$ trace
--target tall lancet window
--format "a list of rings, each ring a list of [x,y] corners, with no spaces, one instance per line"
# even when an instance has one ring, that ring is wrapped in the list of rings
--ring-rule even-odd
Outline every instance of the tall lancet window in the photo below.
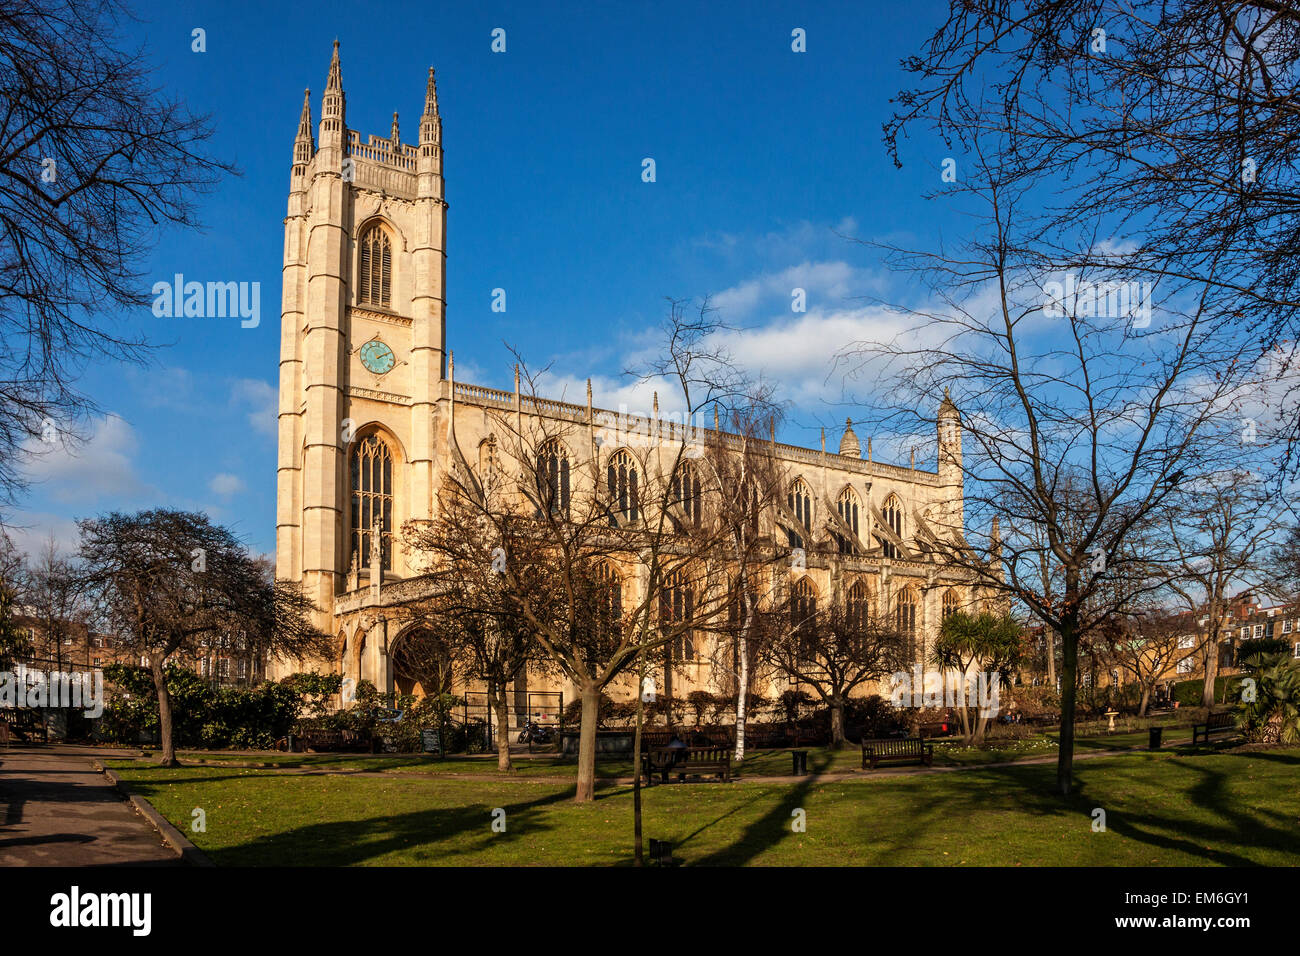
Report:
[[[390,306],[391,290],[391,245],[387,232],[377,224],[368,228],[360,237],[359,248],[358,303],[386,308]]]
[[[352,495],[351,521],[352,525],[351,545],[361,568],[369,567],[372,531],[377,522],[380,532],[380,562],[382,570],[391,570],[391,542],[393,522],[393,458],[388,444],[378,435],[370,434],[358,441],[352,452],[350,474]]]
[[[638,520],[639,510],[638,469],[635,461],[627,451],[619,451],[611,459],[607,468],[607,483],[610,502],[610,525],[615,526],[625,522],[634,523]]]

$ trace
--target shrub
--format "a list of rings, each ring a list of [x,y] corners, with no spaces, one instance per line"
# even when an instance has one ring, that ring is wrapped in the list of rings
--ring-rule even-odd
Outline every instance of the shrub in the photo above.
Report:
[[[1247,741],[1273,743],[1300,743],[1300,665],[1286,653],[1254,654],[1249,661],[1254,694],[1246,694],[1239,688],[1237,708]]]

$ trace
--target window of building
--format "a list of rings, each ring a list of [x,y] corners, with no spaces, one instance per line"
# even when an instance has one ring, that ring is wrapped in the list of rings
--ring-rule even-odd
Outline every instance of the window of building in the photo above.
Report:
[[[792,548],[804,548],[804,534],[810,530],[812,525],[812,496],[807,484],[801,479],[796,479],[789,491],[787,503],[789,508],[802,530],[788,530],[789,543]]]
[[[857,581],[850,588],[846,596],[845,609],[847,621],[850,627],[857,629],[865,629],[869,624],[872,614],[870,602],[870,594],[866,584],[862,581]]]
[[[816,591],[808,578],[804,577],[797,582],[792,592],[790,606],[790,620],[792,631],[798,641],[799,657],[804,660],[811,658],[816,634],[816,620],[817,604]]]
[[[1283,621],[1282,629],[1283,633],[1291,633],[1292,631],[1293,624],[1292,620],[1288,619]]]
[[[903,536],[903,513],[901,503],[897,497],[891,494],[886,500],[882,512],[886,524],[900,540]],[[887,539],[882,543],[884,556],[893,559],[900,557],[897,545]]]
[[[241,659],[238,663],[237,674],[240,679],[246,679],[248,675],[248,661]]]
[[[218,667],[217,672],[219,679],[228,679],[230,675],[230,660],[226,658],[220,658],[217,663]]]
[[[945,620],[959,609],[959,600],[957,594],[954,589],[948,587],[943,594],[941,604],[941,619]]]
[[[1253,632],[1253,636],[1256,638],[1261,638],[1264,634],[1264,628],[1262,624],[1258,625],[1254,625]]]
[[[915,639],[917,628],[917,609],[918,601],[915,589],[909,585],[901,590],[898,594],[896,602],[895,624],[898,631],[909,640],[909,643]]]
[[[358,300],[361,304],[389,308],[391,291],[391,245],[387,232],[382,226],[375,224],[365,231],[359,241],[359,267]]]
[[[553,515],[568,517],[570,500],[570,463],[568,453],[564,446],[556,440],[550,440],[543,445],[539,453],[537,475],[539,499],[544,507]]]
[[[1294,657],[1300,659],[1300,642],[1296,642],[1294,648]]]
[[[610,459],[607,469],[607,486],[610,503],[610,525],[637,522],[639,515],[638,469],[635,459],[626,451],[619,451]]]
[[[686,462],[681,465],[673,477],[670,490],[671,500],[680,505],[689,523],[696,528],[700,526],[702,514],[702,503],[701,486],[698,472],[692,464]]]
[[[859,501],[854,491],[850,488],[845,488],[840,494],[837,504],[837,509],[839,516],[853,533],[856,536],[860,537],[859,515]],[[837,542],[841,554],[852,554],[855,550],[854,545],[847,539],[840,535],[836,535]]]
[[[391,570],[391,539],[393,528],[393,456],[387,443],[378,434],[370,434],[357,442],[351,457],[352,522],[351,545],[360,567],[368,567],[370,562],[371,538],[375,524],[379,526],[380,565],[383,570]]]
[[[694,595],[686,576],[680,571],[675,571],[669,576],[665,587],[661,593],[661,618],[666,624],[679,626],[692,620],[694,612]],[[670,658],[674,660],[693,661],[697,659],[697,650],[693,630],[687,628],[670,643],[668,649]]]

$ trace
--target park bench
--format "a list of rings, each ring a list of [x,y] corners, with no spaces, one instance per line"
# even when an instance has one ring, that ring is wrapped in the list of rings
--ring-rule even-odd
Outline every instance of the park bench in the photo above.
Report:
[[[372,735],[354,731],[344,730],[304,729],[293,735],[294,748],[301,751],[326,752],[375,752],[375,742]]]
[[[688,776],[720,776],[724,782],[729,782],[733,751],[728,748],[706,747],[702,748],[657,748],[643,754],[641,771],[648,785],[653,785],[657,775],[662,783],[670,783],[670,777],[676,777],[678,782],[684,782]]]
[[[866,740],[862,741],[862,768],[876,769],[880,763],[921,763],[927,766],[932,765],[933,753],[933,745],[925,743],[922,738],[903,738],[899,739],[886,739]]]
[[[1235,716],[1229,712],[1215,714],[1209,714],[1205,723],[1193,725],[1193,735],[1192,742],[1194,746],[1201,739],[1208,743],[1211,734],[1232,732],[1236,730]]]

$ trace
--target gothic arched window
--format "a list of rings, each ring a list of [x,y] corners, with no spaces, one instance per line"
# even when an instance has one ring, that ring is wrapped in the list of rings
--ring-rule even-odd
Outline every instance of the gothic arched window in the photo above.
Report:
[[[694,598],[693,591],[684,573],[678,570],[669,575],[661,595],[661,620],[668,626],[678,626],[692,619],[694,612]],[[668,644],[669,660],[694,661],[697,656],[697,650],[692,629],[687,628]]]
[[[861,631],[869,624],[872,614],[869,591],[866,584],[862,581],[857,581],[849,589],[846,600],[845,611],[847,621],[850,627]]]
[[[357,301],[361,304],[385,308],[389,307],[391,296],[391,269],[392,261],[391,244],[387,231],[380,225],[376,223],[365,230],[358,241],[359,253],[358,291]]]
[[[903,538],[903,513],[901,503],[897,497],[891,494],[886,500],[882,512],[885,522],[898,538]],[[897,559],[900,555],[897,545],[892,541],[887,539],[882,542],[884,556]]]
[[[689,463],[682,463],[672,478],[670,492],[670,500],[680,505],[691,525],[699,528],[702,512],[702,500],[700,479],[694,466]]]
[[[543,445],[538,456],[537,480],[539,499],[543,506],[550,514],[567,517],[569,512],[570,498],[570,464],[567,451],[561,443],[556,440],[550,440]]]
[[[908,585],[899,591],[896,602],[896,618],[895,622],[897,630],[907,639],[910,647],[915,639],[917,626],[917,608],[918,604],[916,592],[912,586]]]
[[[810,657],[816,632],[816,591],[808,578],[804,577],[797,582],[792,592],[790,604],[790,622],[792,631],[797,638],[800,659],[805,660]]]
[[[611,510],[610,524],[616,525],[624,521],[635,523],[638,519],[639,511],[638,468],[635,460],[627,451],[619,451],[610,459],[607,469],[607,485]]]
[[[959,599],[955,590],[951,588],[947,588],[942,596],[941,605],[941,619],[945,620],[959,609]]]
[[[596,568],[595,575],[597,592],[596,597],[596,625],[604,636],[616,640],[620,631],[623,612],[622,599],[622,580],[616,569],[609,562],[603,562]]]
[[[388,445],[379,435],[371,433],[355,443],[351,457],[350,472],[352,500],[351,517],[352,528],[351,537],[352,550],[360,567],[369,567],[372,532],[375,526],[379,526],[380,565],[383,570],[391,570],[391,540],[393,525],[393,457]]]
[[[855,536],[860,536],[859,517],[859,502],[854,490],[846,487],[840,495],[837,504],[837,509],[839,516],[849,528]],[[854,553],[855,547],[850,540],[840,535],[836,535],[840,553],[845,554]]]
[[[803,547],[803,533],[811,530],[812,522],[812,496],[807,484],[801,479],[796,479],[788,494],[788,506],[803,531],[789,531],[790,546],[796,548]]]

